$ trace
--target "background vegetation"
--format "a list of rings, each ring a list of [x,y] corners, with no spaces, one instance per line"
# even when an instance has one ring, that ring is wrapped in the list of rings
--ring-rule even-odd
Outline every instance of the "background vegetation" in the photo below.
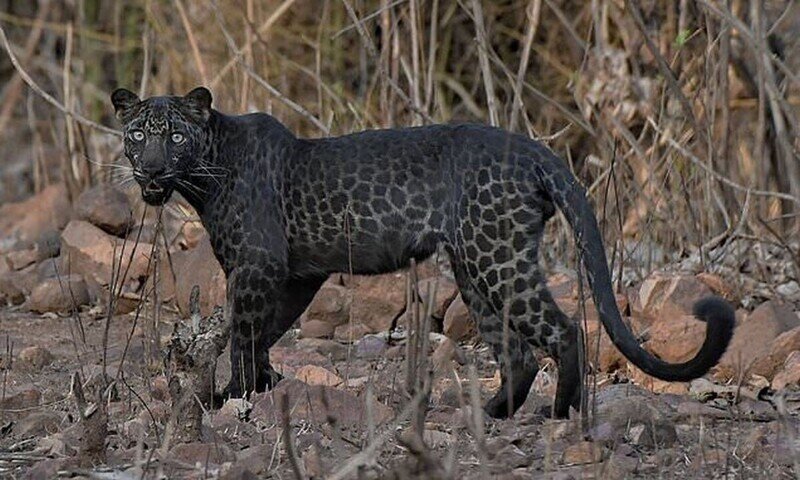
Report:
[[[739,377],[675,387],[681,406],[704,407],[688,393],[716,407],[662,418],[663,413],[678,408],[636,386],[661,389],[617,362],[618,352],[583,320],[596,368],[603,348],[608,367],[590,372],[593,423],[597,407],[619,410],[625,442],[603,445],[602,431],[569,430],[527,414],[485,428],[479,407],[481,391],[499,387],[489,349],[477,342],[461,348],[432,329],[431,311],[421,315],[415,274],[407,275],[407,338],[391,358],[385,337],[351,333],[336,337],[340,327],[364,326],[351,308],[362,293],[356,283],[331,282],[329,295],[346,307],[347,323],[331,326],[335,339],[284,337],[283,361],[335,375],[305,357],[345,352],[330,368],[348,379],[324,390],[345,399],[331,409],[325,399],[315,411],[331,425],[310,428],[302,414],[271,411],[232,401],[214,413],[213,441],[230,451],[211,463],[250,463],[249,468],[287,478],[305,478],[300,465],[341,479],[379,458],[386,478],[447,478],[469,471],[487,478],[491,464],[526,475],[562,467],[603,478],[662,475],[680,478],[798,476],[796,371],[798,367],[796,312],[800,306],[800,111],[800,2],[793,0],[496,0],[0,0],[0,204],[17,201],[61,181],[73,202],[89,186],[105,181],[128,185],[119,135],[108,97],[120,85],[145,95],[182,94],[201,84],[213,90],[215,107],[230,114],[267,110],[299,135],[318,137],[365,129],[464,121],[489,123],[542,140],[563,157],[591,192],[619,287],[632,287],[658,267],[688,270],[689,275],[655,278],[659,285],[690,285],[670,290],[682,307],[706,283],[740,308]],[[0,403],[0,474],[36,468],[68,472],[75,444],[83,466],[112,464],[119,453],[132,464],[114,467],[137,479],[169,467],[199,478],[198,462],[168,463],[182,447],[167,436],[194,397],[172,391],[177,367],[163,365],[165,347],[172,363],[184,363],[175,331],[167,344],[166,330],[190,324],[150,286],[197,280],[174,274],[172,258],[202,235],[190,210],[171,201],[167,209],[141,213],[143,228],[106,255],[113,260],[107,300],[82,311],[71,297],[71,318],[7,309],[1,316],[6,348]],[[635,329],[654,348],[649,335],[684,350],[700,337],[682,315],[665,309]],[[3,237],[0,252],[21,262],[4,278],[40,283],[39,275],[54,264],[61,296],[60,258],[38,258],[39,243],[19,247]],[[398,417],[384,430],[376,431],[370,406],[359,432],[342,438],[336,415],[361,408],[353,392],[363,388],[361,399]],[[543,251],[548,267],[576,264],[566,222],[551,221]],[[569,274],[548,276],[555,294],[583,318],[582,286]],[[150,248],[143,276],[126,283],[125,242],[137,244],[144,229]],[[41,410],[57,423],[24,440],[15,440],[28,413]],[[555,388],[553,362],[545,362],[531,397],[549,400]],[[775,362],[772,399],[768,394],[769,378],[748,373],[756,354]],[[183,265],[208,274],[204,298],[217,283],[209,263],[192,263],[202,249],[186,250]],[[385,277],[368,291],[381,300],[403,290],[401,277]],[[377,341],[388,350],[373,362],[350,354]],[[628,414],[655,410],[662,420],[633,425]],[[27,218],[47,208],[27,203],[5,211]],[[92,384],[99,414],[88,413],[81,390]],[[669,448],[644,445],[661,431],[672,432]],[[102,367],[102,374],[81,388],[83,367]],[[438,368],[434,403],[422,372]],[[193,451],[188,442],[186,458],[203,458],[206,477],[211,449]],[[410,418],[418,435],[389,437]],[[49,356],[33,375],[26,365],[36,353]],[[402,473],[404,456],[423,472],[417,477]],[[443,462],[428,448],[437,442],[450,453]],[[596,398],[600,386],[623,397]],[[429,339],[441,341],[428,361]],[[111,401],[112,386],[121,389],[120,401]],[[119,306],[133,309],[130,315],[114,315]],[[15,344],[33,344],[15,357]],[[641,299],[635,288],[621,299]],[[118,364],[113,382],[105,371]],[[779,308],[765,299],[789,301]],[[297,395],[311,402],[304,386]]]
[[[61,178],[74,196],[87,185],[110,176],[114,170],[97,166],[119,161],[120,140],[65,112],[115,128],[107,95],[115,86],[126,86],[147,95],[183,93],[200,83],[213,89],[216,107],[227,112],[268,111],[302,136],[343,134],[360,129],[459,121],[483,121],[540,138],[566,159],[594,195],[610,248],[660,263],[668,259],[661,251],[700,253],[734,237],[783,245],[798,233],[797,213],[800,195],[798,92],[800,8],[792,1],[700,0],[696,1],[432,0],[70,0],[1,0],[0,22],[19,65],[42,92],[29,89],[6,55],[0,56],[0,170],[0,200],[14,200]],[[556,254],[567,242],[554,241]]]

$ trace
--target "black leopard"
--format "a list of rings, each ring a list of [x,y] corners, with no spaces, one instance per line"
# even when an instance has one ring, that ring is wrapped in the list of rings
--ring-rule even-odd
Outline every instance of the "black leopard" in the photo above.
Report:
[[[476,321],[482,340],[491,346],[501,368],[502,387],[484,408],[493,417],[511,416],[524,401],[539,369],[531,347],[543,349],[558,361],[559,372],[554,412],[557,417],[567,417],[570,407],[579,408],[582,385],[579,366],[578,326],[560,311],[547,288],[537,259],[545,225],[559,207],[572,228],[599,315],[613,343],[636,366],[651,376],[670,381],[687,381],[703,375],[721,358],[733,334],[734,314],[729,304],[713,296],[694,305],[694,315],[708,324],[705,342],[695,357],[682,364],[667,363],[644,350],[622,320],[615,301],[600,232],[585,191],[561,159],[543,145],[524,136],[481,125],[443,125],[367,131],[333,138],[299,139],[273,117],[262,113],[232,116],[213,110],[211,93],[201,86],[184,96],[161,96],[141,100],[131,91],[119,88],[110,97],[124,129],[124,150],[147,204],[163,205],[176,190],[198,211],[228,282],[227,308],[232,317],[232,379],[225,391],[234,396],[271,387],[278,377],[269,364],[268,349],[291,327],[331,272],[377,274],[405,268],[411,259],[424,260],[442,244],[449,255],[458,288]],[[509,324],[504,346],[504,318]]]

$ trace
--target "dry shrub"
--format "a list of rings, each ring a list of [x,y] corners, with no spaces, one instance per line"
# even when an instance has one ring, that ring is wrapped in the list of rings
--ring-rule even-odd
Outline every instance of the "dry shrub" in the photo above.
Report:
[[[146,95],[182,93],[201,83],[213,88],[216,107],[226,112],[268,111],[299,134],[309,136],[346,133],[359,129],[458,121],[491,122],[542,139],[563,156],[593,194],[610,249],[649,267],[670,259],[661,251],[700,252],[735,237],[783,244],[798,233],[797,215],[800,190],[797,108],[800,8],[792,1],[746,2],[742,0],[677,2],[514,0],[498,2],[463,0],[255,0],[38,2],[5,0],[0,19],[22,63],[34,80],[66,107],[105,124],[114,126],[106,94],[117,85],[142,90]],[[61,176],[74,194],[86,185],[111,174],[93,163],[109,163],[119,155],[118,140],[70,119],[23,88],[5,57],[0,58],[0,77],[5,85],[0,103],[0,122],[5,122],[4,139],[0,165],[6,165],[4,180],[16,174],[35,190]],[[553,222],[551,258],[562,258],[570,244],[562,222]],[[0,194],[7,199],[23,193],[7,187]]]

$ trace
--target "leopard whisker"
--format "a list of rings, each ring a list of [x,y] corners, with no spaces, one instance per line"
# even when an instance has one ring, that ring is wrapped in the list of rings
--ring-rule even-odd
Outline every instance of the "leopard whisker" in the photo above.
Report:
[[[123,178],[119,180],[112,182],[112,184],[121,189],[123,189],[127,190],[136,185],[136,184],[133,177],[126,177],[128,178]]]
[[[197,195],[204,195],[208,193],[207,191],[192,183],[187,181],[180,178],[176,178],[175,180],[178,185]]]
[[[94,165],[105,168],[114,168],[122,170],[128,170],[132,171],[133,167],[128,165],[112,163],[104,163],[93,159],[86,154],[82,154],[83,159]]]
[[[218,187],[223,187],[219,179],[225,177],[225,175],[216,174],[211,172],[206,165],[202,163],[198,163],[198,167],[204,170],[204,172],[197,172],[196,169],[190,172],[190,176],[204,178],[210,178],[214,180]]]
[[[221,166],[208,163],[205,161],[201,160],[197,162],[197,165],[200,166],[204,167],[204,169],[211,171],[216,170],[229,173],[230,169],[226,167]]]

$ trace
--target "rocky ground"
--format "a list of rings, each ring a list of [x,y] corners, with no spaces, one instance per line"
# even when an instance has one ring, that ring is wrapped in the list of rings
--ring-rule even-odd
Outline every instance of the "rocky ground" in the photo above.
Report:
[[[176,398],[177,378],[194,368],[182,355],[176,324],[193,325],[224,301],[224,280],[202,229],[180,205],[149,213],[111,186],[88,189],[71,207],[63,187],[53,185],[25,202],[0,206],[0,373],[0,477],[19,478],[318,478],[540,478],[761,478],[800,477],[800,296],[792,248],[738,238],[720,239],[699,257],[690,252],[642,280],[625,277],[617,302],[647,349],[672,362],[691,358],[704,338],[704,326],[689,315],[692,301],[715,292],[738,306],[736,335],[722,362],[707,377],[685,385],[655,381],[629,365],[611,345],[589,301],[585,302],[588,373],[587,415],[566,421],[547,420],[540,414],[554,396],[556,371],[547,358],[528,400],[512,420],[485,419],[478,407],[499,387],[499,377],[489,351],[475,336],[475,328],[452,281],[435,260],[419,265],[414,283],[406,272],[370,277],[332,276],[295,327],[270,352],[272,363],[285,377],[272,392],[227,401],[217,409],[208,398]],[[550,287],[564,311],[580,316],[582,290],[568,271],[549,277]],[[405,306],[409,288],[416,288],[422,300],[418,310],[432,313],[427,324]],[[217,385],[224,385],[229,368],[226,351],[216,368]],[[200,412],[197,430],[183,435],[193,408]],[[200,286],[199,314],[192,318],[191,290]],[[189,326],[190,343],[208,339]],[[416,335],[421,322],[431,333]]]

